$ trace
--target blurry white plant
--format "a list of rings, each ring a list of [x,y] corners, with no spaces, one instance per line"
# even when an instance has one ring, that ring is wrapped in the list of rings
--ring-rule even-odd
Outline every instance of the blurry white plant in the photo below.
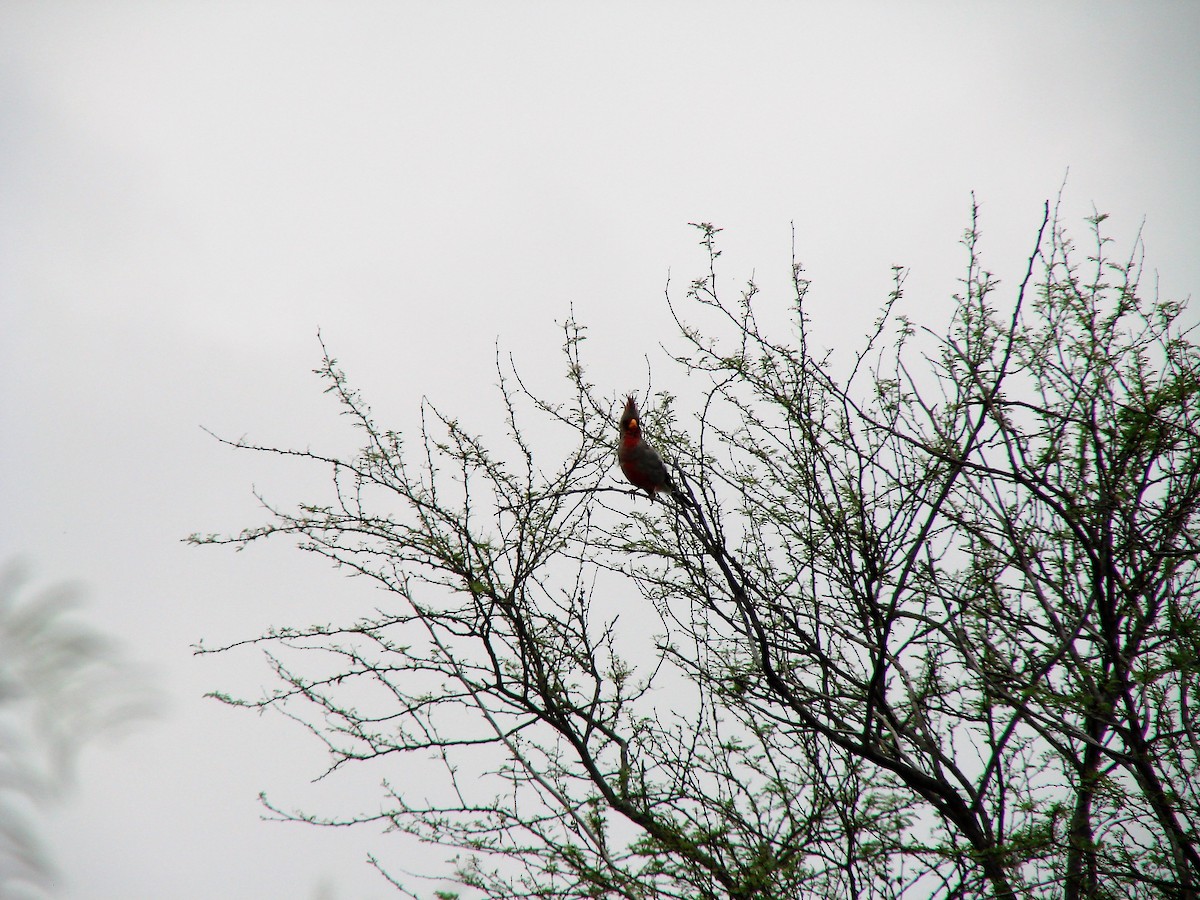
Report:
[[[72,785],[75,758],[86,742],[119,731],[153,714],[156,699],[123,656],[119,644],[79,616],[83,592],[79,586],[64,582],[30,590],[29,577],[23,565],[10,563],[0,569],[0,898],[48,898],[56,877],[50,847],[40,829],[40,816],[50,805],[64,798]]]

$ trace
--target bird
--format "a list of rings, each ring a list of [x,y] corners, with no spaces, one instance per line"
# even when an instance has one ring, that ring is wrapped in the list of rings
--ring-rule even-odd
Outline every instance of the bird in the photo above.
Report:
[[[638,407],[633,396],[628,396],[620,422],[620,442],[617,452],[618,461],[622,472],[630,483],[644,491],[653,499],[662,491],[678,501],[679,493],[671,479],[664,461],[656,449],[643,439]]]

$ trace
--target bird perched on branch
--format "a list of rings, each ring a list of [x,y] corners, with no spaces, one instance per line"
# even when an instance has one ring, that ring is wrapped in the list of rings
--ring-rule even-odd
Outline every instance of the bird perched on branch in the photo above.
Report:
[[[629,395],[620,422],[621,438],[617,453],[620,468],[629,482],[643,490],[653,499],[659,492],[665,492],[678,501],[680,496],[659,453],[643,439],[638,407],[633,397]]]

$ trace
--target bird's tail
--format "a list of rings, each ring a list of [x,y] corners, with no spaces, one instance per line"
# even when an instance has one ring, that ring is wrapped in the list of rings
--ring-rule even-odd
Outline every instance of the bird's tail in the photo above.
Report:
[[[699,509],[699,505],[692,494],[690,488],[686,491],[680,488],[675,479],[668,479],[665,491],[677,505],[682,508]]]

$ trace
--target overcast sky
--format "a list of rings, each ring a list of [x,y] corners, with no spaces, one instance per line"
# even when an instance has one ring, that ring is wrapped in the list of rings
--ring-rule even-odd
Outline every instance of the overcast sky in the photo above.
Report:
[[[256,657],[193,658],[191,644],[239,639],[275,625],[347,619],[373,602],[366,588],[281,545],[239,554],[183,546],[183,535],[257,524],[252,484],[282,501],[300,500],[309,475],[221,447],[200,429],[300,447],[345,442],[344,430],[310,370],[320,361],[317,328],[386,424],[409,425],[423,395],[484,429],[495,414],[492,359],[497,340],[537,385],[560,386],[560,323],[571,311],[590,328],[591,379],[607,394],[645,387],[648,357],[658,383],[671,383],[658,343],[671,334],[662,298],[669,271],[677,285],[703,270],[691,220],[723,226],[724,270],[735,281],[753,274],[783,311],[793,242],[811,277],[818,338],[829,347],[855,344],[888,291],[892,265],[911,266],[904,313],[933,325],[957,285],[972,190],[981,204],[986,264],[1012,287],[1030,251],[1043,204],[1065,183],[1064,216],[1084,238],[1083,215],[1102,210],[1121,250],[1140,229],[1163,297],[1195,295],[1200,279],[1200,4],[1182,3],[601,3],[10,2],[0,2],[0,352],[2,356],[0,561],[23,556],[45,581],[76,579],[87,587],[91,621],[123,639],[130,657],[149,667],[170,703],[162,720],[84,754],[77,797],[51,825],[66,898],[372,898],[392,895],[363,860],[368,850],[402,867],[409,861],[396,838],[368,829],[335,832],[260,822],[256,794],[264,789],[285,805],[370,800],[371,790],[308,785],[324,762],[319,748],[286,722],[222,708],[201,695],[217,687],[257,695],[268,674]]]

